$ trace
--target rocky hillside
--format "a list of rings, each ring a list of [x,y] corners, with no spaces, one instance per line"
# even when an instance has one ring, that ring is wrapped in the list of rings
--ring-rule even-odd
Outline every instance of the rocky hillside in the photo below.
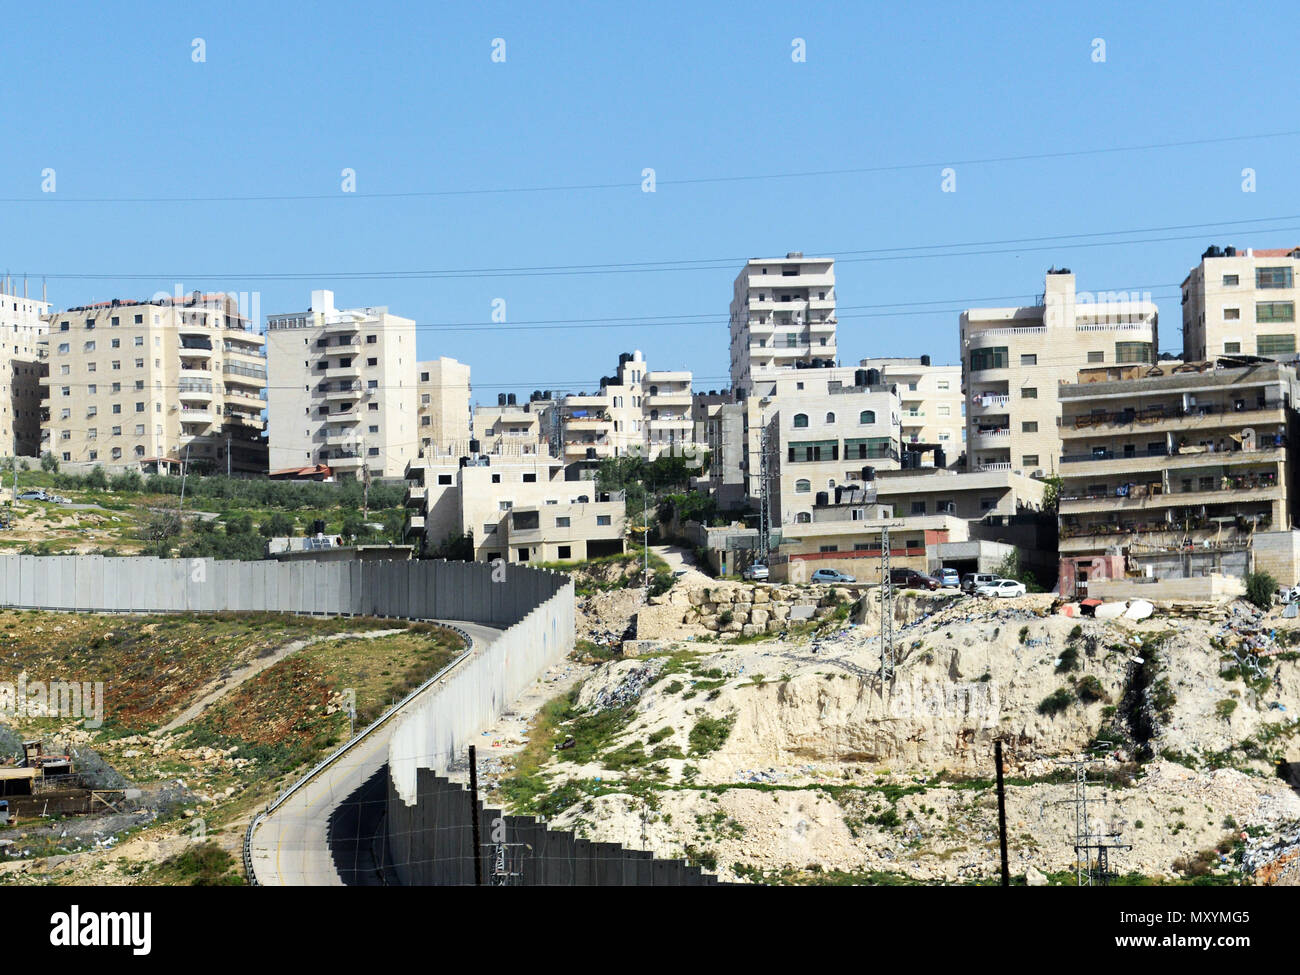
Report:
[[[1284,776],[1300,757],[1300,679],[1292,621],[1264,620],[1245,606],[1190,613],[1173,606],[1140,623],[1070,619],[1050,613],[1051,596],[995,601],[948,595],[909,594],[896,603],[896,678],[880,684],[879,608],[835,592],[786,587],[728,586],[687,592],[645,610],[678,619],[674,640],[643,638],[624,646],[638,656],[601,665],[573,698],[549,707],[533,729],[536,762],[500,782],[501,796],[595,838],[697,859],[729,880],[978,882],[997,873],[993,741],[1004,741],[1013,871],[1039,883],[1073,877],[1074,772],[1060,763],[1087,754],[1098,759],[1089,772],[1090,821],[1133,847],[1112,859],[1119,872],[1160,881],[1238,882],[1244,854],[1278,845],[1268,863],[1288,855],[1292,845],[1275,841],[1300,819],[1300,799]],[[777,610],[811,603],[798,621]]]

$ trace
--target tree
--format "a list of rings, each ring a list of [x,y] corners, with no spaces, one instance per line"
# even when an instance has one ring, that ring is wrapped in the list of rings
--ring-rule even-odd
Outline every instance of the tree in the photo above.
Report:
[[[291,516],[281,512],[274,512],[260,524],[258,531],[265,538],[279,537],[292,537],[296,532],[296,520]]]
[[[1274,577],[1266,571],[1257,571],[1248,574],[1245,578],[1246,594],[1246,599],[1260,609],[1267,610],[1272,604],[1278,585]]]
[[[1055,514],[1058,510],[1061,490],[1063,485],[1063,478],[1057,474],[1047,478],[1042,479],[1045,485],[1043,504],[1043,511]]]
[[[109,478],[101,465],[96,464],[85,478],[84,483],[87,488],[99,490],[106,490],[109,486]]]
[[[43,471],[50,472],[57,472],[59,468],[59,463],[53,453],[46,451],[41,457],[41,465]]]

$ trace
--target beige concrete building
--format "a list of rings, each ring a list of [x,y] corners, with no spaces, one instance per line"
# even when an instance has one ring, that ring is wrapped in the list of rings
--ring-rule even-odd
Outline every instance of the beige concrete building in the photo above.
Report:
[[[496,405],[477,405],[474,410],[472,439],[478,444],[478,452],[505,456],[549,454],[549,441],[543,423],[543,412],[532,409],[532,403],[519,405],[514,394],[501,393]]]
[[[1157,310],[1155,304],[1139,295],[1076,292],[1074,275],[1067,270],[1049,270],[1038,304],[1029,307],[968,309],[960,317],[963,377],[966,399],[966,447],[968,470],[1013,470],[1046,477],[1058,473],[1061,447],[1057,387],[1075,380],[1079,369],[1092,365],[1154,362],[1158,351]]]
[[[949,466],[956,463],[965,448],[965,400],[963,395],[961,365],[933,365],[929,355],[913,358],[869,358],[860,360],[860,367],[879,374],[878,382],[897,385],[901,404],[900,420],[902,443],[935,445],[943,451],[944,463],[936,462],[937,466]],[[876,378],[869,374],[868,382]]]
[[[799,366],[837,365],[834,259],[805,258],[800,252],[790,252],[785,258],[751,259],[734,280],[730,312],[730,382],[739,399],[753,394],[770,395],[770,379]]]
[[[599,393],[567,395],[559,403],[558,414],[564,462],[626,456],[643,456],[652,459],[667,451],[694,457],[705,448],[695,443],[695,426],[692,414],[692,374],[688,371],[650,370],[640,350],[620,355],[615,375],[602,378]]]
[[[1206,249],[1199,264],[1182,283],[1183,355],[1188,362],[1235,354],[1291,358],[1297,351],[1296,278],[1300,268],[1300,247],[1278,249],[1222,248],[1216,246]]]
[[[355,478],[366,472],[373,477],[400,477],[419,451],[416,334],[414,321],[390,313],[386,307],[336,309],[332,291],[314,290],[308,311],[267,316],[267,335],[270,384],[268,399],[270,467],[272,471],[326,463],[338,478]]]
[[[422,455],[434,447],[459,455],[468,453],[471,419],[470,401],[471,389],[471,368],[446,356],[434,360],[418,363],[418,413],[420,450]]]
[[[1060,387],[1064,449],[1059,515],[1060,583],[1066,595],[1086,592],[1088,581],[1124,573],[1163,579],[1222,574],[1241,576],[1250,570],[1256,541],[1273,533],[1291,533],[1295,494],[1291,447],[1298,387],[1295,373],[1280,364],[1227,368],[1210,363],[1162,364],[1156,367],[1081,371],[1077,383]],[[1275,571],[1287,585],[1296,581],[1294,562]]]
[[[839,487],[868,479],[876,471],[900,466],[900,401],[893,385],[867,386],[865,370],[807,369],[777,380],[778,390],[765,415],[769,455],[769,490],[772,525],[782,527],[811,522],[813,505]]]
[[[407,504],[411,511],[409,531],[423,534],[430,549],[464,534],[471,538],[476,561],[541,562],[580,560],[623,552],[626,529],[625,502],[622,494],[599,494],[592,480],[567,479],[563,462],[545,455],[522,456],[478,455],[457,460],[439,459],[408,468]]]
[[[121,300],[69,309],[49,315],[47,398],[48,417],[42,428],[44,448],[66,462],[129,465],[156,460],[171,462],[188,460],[196,468],[216,471],[265,472],[266,458],[263,413],[267,381],[264,339],[241,313],[233,296],[194,294],[188,297],[135,301]]]
[[[7,277],[0,288],[0,456],[35,456],[39,454],[41,441],[42,399],[41,377],[45,369],[47,324],[44,317],[48,313],[49,303],[27,298],[25,283],[22,296]]]

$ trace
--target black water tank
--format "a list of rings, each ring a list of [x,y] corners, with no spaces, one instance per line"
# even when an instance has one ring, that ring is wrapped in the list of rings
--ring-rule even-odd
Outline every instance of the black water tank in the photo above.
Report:
[[[480,441],[476,439],[471,439],[469,443],[469,449],[472,454],[478,454],[480,447]]]
[[[854,385],[859,387],[869,385],[867,378],[867,370],[863,369],[859,369],[854,371]]]
[[[946,451],[941,447],[937,447],[934,452],[934,463],[937,468],[946,468]]]
[[[545,390],[542,397],[546,400],[552,400],[552,390]]]
[[[586,459],[591,460],[596,459],[596,447],[587,447],[585,455]]]
[[[864,482],[874,482],[876,472],[874,466],[864,466],[861,470],[861,477]]]
[[[828,505],[829,499],[828,491],[817,492],[815,502],[816,506],[823,507]]]
[[[871,386],[879,385],[881,381],[881,372],[877,369],[866,369],[866,385]]]
[[[517,401],[516,394],[510,393],[507,400],[508,405],[517,405]]]
[[[931,355],[925,354],[920,357],[921,365],[927,367],[931,365]]]
[[[321,519],[316,519],[311,522],[310,531],[310,535],[315,535],[324,534],[326,527],[326,522]]]
[[[843,488],[839,486],[834,487],[835,504],[838,505],[841,503],[843,494]]]
[[[507,394],[503,393],[498,393],[498,406],[502,406],[506,405],[507,401]]]
[[[1224,256],[1229,257],[1234,257],[1238,254],[1235,246],[1228,246],[1224,248]]]

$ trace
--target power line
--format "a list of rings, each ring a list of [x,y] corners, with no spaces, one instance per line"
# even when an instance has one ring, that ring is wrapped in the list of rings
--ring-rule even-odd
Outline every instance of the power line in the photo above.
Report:
[[[162,204],[420,199],[614,190],[642,190],[642,180],[638,180],[506,187],[494,187],[385,191],[365,193],[343,191],[312,194],[246,194],[191,196],[172,196],[69,197],[47,192],[40,196],[0,198],[2,204]],[[938,168],[1052,160],[1286,138],[1300,136],[1300,130],[1285,131],[1045,152],[936,160],[815,170],[655,179],[656,186],[687,186],[877,174]]]
[[[407,270],[296,272],[208,273],[203,274],[26,272],[51,280],[235,280],[260,281],[333,280],[421,280],[447,278],[584,275],[699,270],[727,270],[746,263],[751,257],[722,257],[705,259],[636,261],[592,264],[534,265]],[[1215,228],[1226,234],[1229,227],[1300,220],[1300,214],[1192,224],[1186,224],[1070,234],[919,245],[897,245],[879,248],[821,252],[818,257],[846,264],[1033,251],[1175,241],[1201,238]],[[1206,233],[1100,241],[1096,238],[1172,232],[1199,229]],[[1257,232],[1300,232],[1300,224],[1257,228]],[[985,250],[955,250],[951,248],[1002,248]],[[772,257],[772,263],[780,263],[782,258]],[[1016,244],[1040,246],[1009,247]],[[772,287],[780,287],[775,278]]]

